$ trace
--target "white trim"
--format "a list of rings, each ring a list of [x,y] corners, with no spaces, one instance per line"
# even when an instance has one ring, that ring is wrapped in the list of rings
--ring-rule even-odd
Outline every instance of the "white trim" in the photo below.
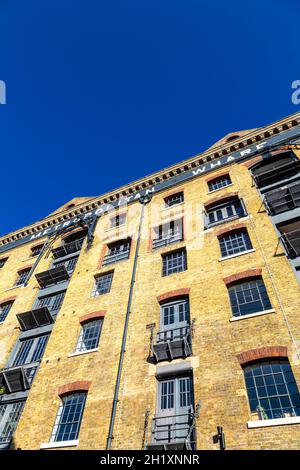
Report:
[[[219,258],[218,261],[221,262],[219,261],[224,261],[228,259],[234,258],[240,256],[251,253],[256,251],[256,249],[251,249],[249,250],[248,250],[235,254],[224,257]]]
[[[185,201],[183,201],[177,204],[175,204],[171,206],[164,207],[159,210],[163,211],[170,210],[175,208],[177,207],[185,204]],[[180,190],[179,192],[181,192]]]
[[[234,185],[232,184],[234,183],[230,183],[230,184],[214,190],[210,191],[207,192],[208,196],[209,195],[216,192],[227,188]],[[214,177],[217,179],[218,177],[219,176]],[[208,186],[208,183],[211,181],[208,181],[207,184]],[[221,175],[220,178],[222,177]]]
[[[232,322],[241,320],[246,319],[253,318],[251,317],[256,317],[268,314],[274,313],[277,311],[274,309],[268,309],[270,310],[266,310],[258,312],[252,314],[237,316],[239,317],[231,317],[229,321]]]
[[[6,291],[10,291],[18,288],[24,287],[28,287],[23,284],[19,284],[21,285],[10,287],[12,288],[5,289],[5,293]]]
[[[247,422],[247,426],[249,429],[253,428],[268,427],[286,425],[296,424],[300,424],[300,415],[295,417],[280,418],[274,419],[270,419],[254,421],[249,421]]]
[[[73,357],[82,355],[95,352],[99,351],[99,348],[94,348],[89,350],[83,351],[81,351],[68,354],[67,358],[68,357]]]
[[[79,442],[79,440],[72,440],[68,441],[61,441],[53,442],[43,443],[40,445],[40,449],[47,449],[65,447],[74,447],[78,446]]]

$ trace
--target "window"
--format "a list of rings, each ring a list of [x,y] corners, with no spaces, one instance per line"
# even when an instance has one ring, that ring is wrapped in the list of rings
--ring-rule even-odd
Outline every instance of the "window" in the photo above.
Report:
[[[181,203],[184,202],[184,193],[182,192],[178,192],[178,193],[168,196],[164,199],[165,203],[165,207],[170,207]]]
[[[128,240],[119,241],[108,245],[108,254],[104,257],[103,261],[103,265],[105,265],[113,263],[123,259],[127,259],[129,258],[131,239],[126,239]]]
[[[234,285],[228,289],[232,310],[233,316],[237,317],[240,316],[251,314],[270,309],[272,308],[265,286],[262,279],[256,279]]]
[[[61,292],[59,293],[53,294],[49,296],[42,297],[37,300],[37,303],[36,308],[44,307],[48,307],[49,310],[52,315],[57,315],[57,314],[61,307],[63,300],[64,300],[65,292]]]
[[[212,206],[207,209],[207,225],[208,227],[215,224],[231,219],[245,216],[246,212],[243,206],[242,201],[236,198],[221,204]]]
[[[0,269],[3,268],[5,264],[8,259],[9,258],[3,258],[1,259],[0,260]]]
[[[227,257],[236,254],[244,252],[252,249],[252,244],[249,236],[246,230],[243,230],[223,235],[219,239],[220,248],[222,257]]]
[[[258,412],[259,419],[272,419],[295,416],[300,416],[300,398],[298,388],[288,360],[281,360],[279,361],[264,361],[244,368],[244,374],[251,413]]]
[[[52,267],[65,266],[66,269],[69,275],[74,271],[76,265],[78,260],[78,256],[77,256],[70,259],[62,261],[54,262]]]
[[[184,353],[183,355],[189,355],[186,353],[190,353],[190,327],[189,329],[190,322],[189,301],[187,298],[178,300],[161,305],[160,324],[160,330],[157,334],[157,343],[173,341],[176,341],[175,350],[173,350],[172,344],[168,344],[171,350],[171,357],[175,358],[180,356]],[[187,343],[180,344],[180,339],[186,339]],[[161,354],[158,354],[157,359],[160,358]]]
[[[6,318],[13,304],[13,302],[7,302],[1,305],[0,306],[0,323],[5,321]]]
[[[192,448],[195,449],[195,436],[192,419],[192,408],[194,404],[193,389],[193,379],[189,374],[184,376],[161,379],[158,383],[158,396],[156,413],[153,421],[152,436],[152,444],[162,445],[169,443],[182,443],[183,449],[188,437]]]
[[[40,362],[42,358],[50,335],[49,334],[37,337],[36,337],[21,341],[13,362],[12,367],[26,366],[24,368],[26,376],[30,384],[31,384],[38,369],[38,365],[34,363]]]
[[[26,281],[28,277],[29,273],[31,270],[31,268],[28,268],[18,272],[18,276],[16,280],[14,285],[15,287],[18,286],[23,285]]]
[[[4,404],[0,404],[0,445],[6,444],[8,445],[10,443],[11,439],[21,415],[25,402],[19,402]]]
[[[111,228],[119,227],[120,226],[125,224],[126,218],[126,214],[124,213],[122,214],[118,214],[111,218],[110,221]]]
[[[109,293],[111,288],[113,276],[113,272],[108,272],[110,273],[103,274],[95,277],[95,281],[94,286],[92,292],[92,296],[96,296],[106,294],[104,293]]]
[[[66,396],[62,398],[60,404],[53,430],[50,441],[53,442],[59,442],[76,440],[78,437],[84,408],[86,400],[86,393],[75,393]]]
[[[173,302],[169,302],[161,306],[161,323],[163,328],[170,328],[178,326],[183,326],[187,324],[189,320],[189,303],[187,298],[182,300]]]
[[[220,177],[216,177],[215,179],[209,181],[208,184],[209,192],[211,192],[222,188],[228,186],[232,183],[229,175],[224,175]]]
[[[50,335],[45,335],[24,340],[19,343],[21,343],[13,363],[13,366],[20,366],[22,365],[40,361],[41,360],[46,347],[46,345]]]
[[[153,248],[156,248],[167,245],[167,244],[182,241],[183,237],[183,223],[182,219],[177,219],[179,220],[169,222],[165,224],[161,225],[155,229],[156,238],[153,241]]]
[[[31,257],[33,257],[38,256],[41,252],[43,248],[44,245],[42,243],[41,245],[35,246],[31,248]]]
[[[90,321],[82,325],[81,330],[76,349],[76,352],[81,352],[86,351],[97,348],[98,346],[101,330],[103,321],[101,318],[96,320]]]
[[[193,404],[193,384],[192,377],[188,376],[190,377],[185,377],[168,380],[164,380],[160,382],[160,403],[159,410],[176,409],[180,409],[184,408],[189,407]]]
[[[162,256],[163,264],[162,276],[166,276],[175,273],[183,271],[187,269],[187,260],[186,251],[185,249],[170,253],[167,254]]]

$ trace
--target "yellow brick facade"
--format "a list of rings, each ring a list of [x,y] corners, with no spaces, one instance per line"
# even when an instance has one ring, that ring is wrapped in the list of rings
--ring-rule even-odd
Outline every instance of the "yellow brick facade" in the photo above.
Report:
[[[236,356],[244,351],[272,346],[287,346],[289,360],[297,383],[300,389],[300,362],[295,349],[300,343],[299,312],[299,285],[268,215],[262,205],[262,200],[246,165],[233,163],[224,167],[230,174],[232,185],[212,193],[208,192],[207,175],[201,175],[177,186],[184,192],[184,203],[168,209],[164,208],[164,198],[171,190],[154,193],[150,203],[146,205],[129,324],[112,445],[112,449],[142,449],[150,438],[151,420],[155,413],[157,394],[156,370],[167,363],[154,364],[149,362],[151,328],[146,326],[155,323],[155,334],[159,329],[160,307],[157,297],[169,291],[185,288],[189,289],[190,315],[194,320],[193,355],[184,359],[176,359],[176,363],[190,361],[193,371],[195,404],[202,402],[196,425],[197,449],[219,449],[212,439],[218,425],[223,427],[228,449],[300,449],[300,424],[295,424],[248,429],[247,424],[251,416],[242,368]],[[126,227],[109,230],[109,213],[99,219],[91,248],[87,249],[85,241],[41,362],[12,441],[12,448],[40,449],[41,444],[49,442],[60,400],[57,391],[61,385],[78,381],[91,381],[80,429],[78,446],[65,449],[80,449],[103,450],[106,446],[126,311],[135,252],[141,205],[138,201],[126,207]],[[0,366],[4,367],[20,332],[16,314],[30,310],[39,290],[35,275],[31,277],[27,287],[11,288],[19,270],[35,261],[30,255],[30,247],[37,244],[35,240],[2,254],[9,258],[0,272],[0,301],[14,295],[16,299],[5,321],[0,327]],[[233,321],[227,288],[223,279],[234,274],[260,268],[273,310],[265,315]],[[204,231],[203,218],[204,204],[216,197],[220,197],[233,192],[243,199],[248,215],[241,220],[231,221]],[[238,223],[245,224],[253,246],[252,252],[221,261],[217,231]],[[98,350],[91,353],[73,356],[80,331],[79,317],[100,310],[106,310]],[[153,250],[149,241],[154,227],[165,221],[172,220],[184,217],[184,240],[167,247]],[[104,248],[110,241],[121,239],[125,233],[132,237],[130,258],[105,267],[99,265]],[[162,254],[184,246],[187,251],[187,271],[162,277]],[[112,270],[114,274],[110,292],[96,297],[91,296],[95,276]],[[47,270],[52,262],[51,256],[40,261],[35,273]],[[225,171],[223,167],[208,176],[217,176]],[[145,432],[145,412],[149,410],[148,426]]]

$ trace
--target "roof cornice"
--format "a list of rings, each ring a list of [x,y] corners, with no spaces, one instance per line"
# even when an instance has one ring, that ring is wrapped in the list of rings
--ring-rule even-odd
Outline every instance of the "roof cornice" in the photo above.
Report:
[[[51,214],[43,219],[34,223],[0,237],[0,245],[3,245],[48,228],[56,224],[67,220],[75,216],[80,215],[95,209],[100,206],[114,201],[124,196],[129,196],[142,189],[146,189],[158,183],[176,175],[195,168],[208,162],[211,162],[234,151],[241,150],[249,145],[259,142],[267,138],[285,131],[300,124],[300,112],[298,112],[264,127],[258,128],[228,143],[215,147],[211,147],[207,150],[201,153],[197,154],[171,166],[151,174],[104,194],[87,200],[71,209],[60,212],[61,213]]]

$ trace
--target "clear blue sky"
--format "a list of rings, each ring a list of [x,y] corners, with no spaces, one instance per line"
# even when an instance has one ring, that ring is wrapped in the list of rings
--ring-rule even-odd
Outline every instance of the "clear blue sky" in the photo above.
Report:
[[[7,105],[0,105],[1,192],[1,235],[42,218],[75,196],[95,196],[202,151],[230,131],[258,127],[300,110],[291,101],[291,81],[300,79],[299,62],[299,0],[207,1],[200,0],[0,0],[0,79],[7,83]]]

